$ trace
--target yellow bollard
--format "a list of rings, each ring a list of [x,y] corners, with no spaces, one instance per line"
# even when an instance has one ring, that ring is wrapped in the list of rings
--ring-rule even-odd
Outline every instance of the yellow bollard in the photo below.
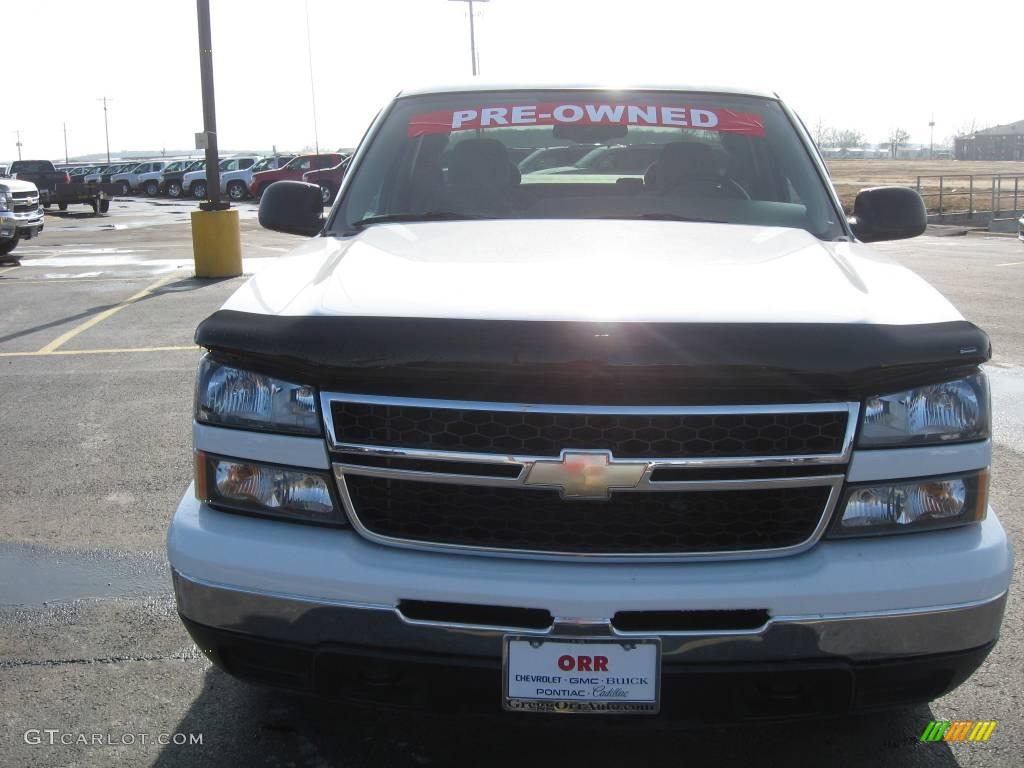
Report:
[[[191,212],[192,235],[196,276],[201,278],[224,277],[234,277],[242,274],[239,214],[235,208],[226,210],[212,211],[199,210]]]

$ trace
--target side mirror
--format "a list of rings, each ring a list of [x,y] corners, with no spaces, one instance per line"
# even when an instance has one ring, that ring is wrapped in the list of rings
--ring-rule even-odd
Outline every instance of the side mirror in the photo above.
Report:
[[[856,237],[863,242],[871,242],[903,239],[915,237],[923,233],[927,225],[927,209],[921,197],[915,190],[907,187],[887,186],[861,190],[855,200],[853,218],[849,221]]]
[[[297,181],[278,181],[270,184],[263,193],[259,203],[258,218],[260,225],[268,229],[285,233],[309,236],[316,236],[323,228],[323,205],[320,189],[318,185]]]

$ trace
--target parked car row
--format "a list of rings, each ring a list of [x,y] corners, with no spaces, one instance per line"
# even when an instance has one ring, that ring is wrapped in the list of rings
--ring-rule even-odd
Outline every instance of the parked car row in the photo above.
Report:
[[[325,205],[331,203],[339,188],[349,153],[279,154],[270,156],[238,155],[221,159],[219,165],[220,193],[234,202],[252,197],[258,199],[269,184],[279,180],[306,180],[319,185]],[[136,194],[154,197],[163,195],[172,198],[190,197],[198,200],[206,199],[208,190],[205,159],[165,159],[80,167],[58,172],[71,181],[112,183],[121,196]]]

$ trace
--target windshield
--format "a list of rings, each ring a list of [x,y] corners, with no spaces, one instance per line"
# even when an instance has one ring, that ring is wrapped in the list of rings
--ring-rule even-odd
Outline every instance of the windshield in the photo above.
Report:
[[[311,169],[313,156],[297,156],[281,167],[292,170],[307,171]]]
[[[791,121],[777,101],[765,98],[677,92],[519,91],[440,94],[397,99],[373,137],[328,230],[347,234],[376,221],[475,218],[551,218],[672,219],[801,228],[824,240],[846,236],[828,189]],[[510,159],[510,150],[534,149],[518,166]]]
[[[16,161],[13,165],[18,172],[48,172],[54,170],[49,161]]]
[[[255,163],[250,169],[255,172],[273,168],[274,160],[273,156],[272,157],[264,158]]]
[[[183,167],[184,163],[179,161],[177,162],[173,162],[169,164],[164,168],[164,172],[171,172],[179,170]]]

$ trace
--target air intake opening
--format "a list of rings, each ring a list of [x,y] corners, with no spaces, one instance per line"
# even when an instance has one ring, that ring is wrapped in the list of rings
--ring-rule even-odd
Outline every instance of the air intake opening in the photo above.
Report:
[[[634,632],[703,631],[721,631],[754,630],[763,627],[770,618],[767,609],[738,609],[734,610],[655,611],[620,611],[613,616],[612,623],[616,630]]]
[[[450,603],[427,601],[401,600],[398,606],[399,612],[408,619],[416,621],[430,621],[442,623],[533,629],[543,630],[552,627],[553,618],[549,611],[541,609]]]

